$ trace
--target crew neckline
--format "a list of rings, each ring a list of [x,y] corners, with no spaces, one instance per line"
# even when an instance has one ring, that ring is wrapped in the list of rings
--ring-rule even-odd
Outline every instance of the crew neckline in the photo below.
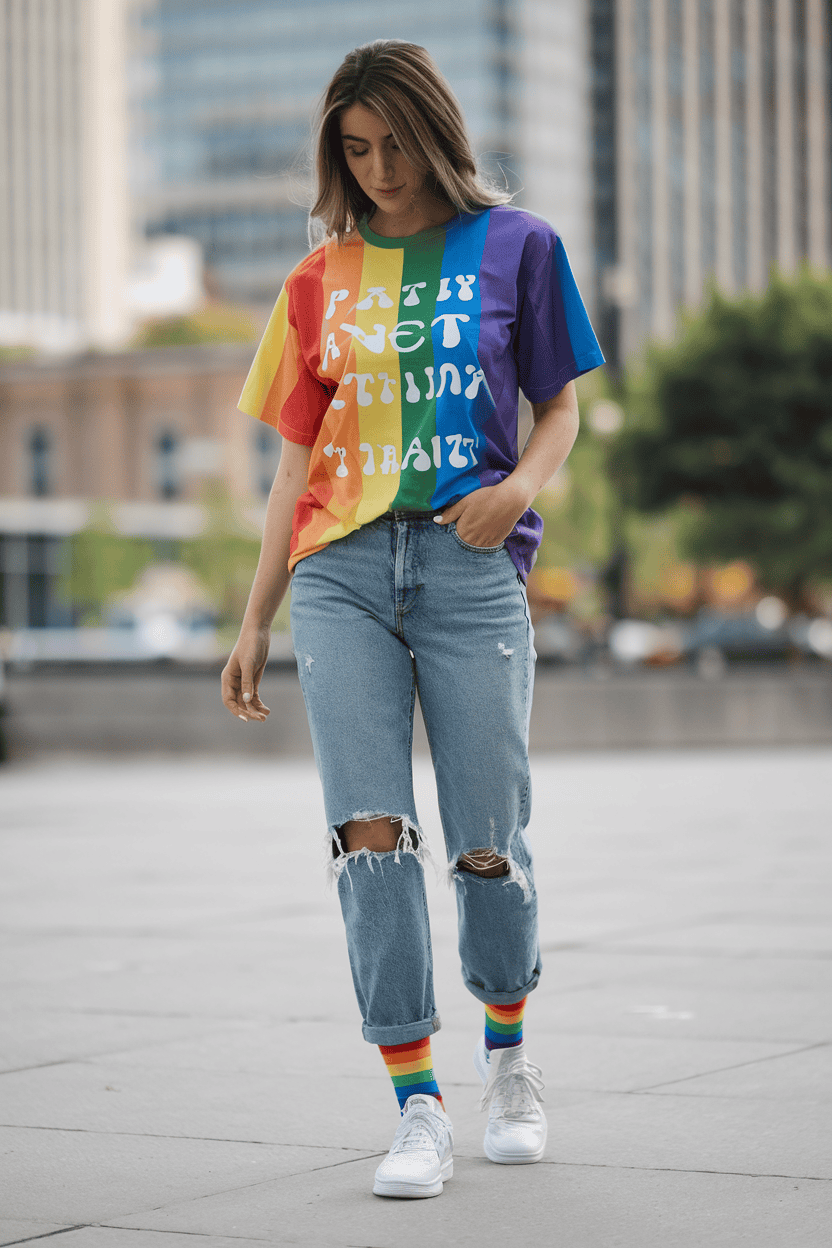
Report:
[[[376,234],[369,225],[365,216],[358,223],[358,230],[365,242],[373,246],[386,249],[406,249],[411,246],[423,244],[437,239],[461,226],[467,219],[481,214],[456,214],[445,222],[408,236],[396,237],[389,237]]]

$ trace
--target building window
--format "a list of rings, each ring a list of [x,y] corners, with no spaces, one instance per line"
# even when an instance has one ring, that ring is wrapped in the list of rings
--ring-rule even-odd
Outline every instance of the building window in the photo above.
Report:
[[[271,426],[261,423],[254,430],[254,449],[253,464],[255,492],[263,498],[268,498],[273,484],[280,456],[281,438]]]
[[[0,534],[0,626],[15,630],[19,629],[68,626],[72,621],[72,606],[61,593],[61,582],[65,569],[66,548],[61,537],[34,534]]]
[[[181,487],[179,467],[179,441],[175,434],[168,429],[158,435],[156,442],[156,476],[158,495],[164,499],[173,499],[178,497],[181,491]]]
[[[52,493],[52,441],[50,431],[42,427],[37,427],[30,431],[28,442],[28,493],[36,497],[44,497]]]

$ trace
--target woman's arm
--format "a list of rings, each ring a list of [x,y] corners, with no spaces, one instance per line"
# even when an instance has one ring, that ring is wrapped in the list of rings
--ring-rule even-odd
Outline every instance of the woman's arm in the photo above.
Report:
[[[460,538],[471,545],[485,547],[496,546],[505,539],[545,484],[564,463],[577,436],[579,419],[575,383],[571,380],[555,397],[543,403],[532,404],[534,427],[517,466],[509,476],[497,484],[476,490],[446,509],[435,522],[443,524],[456,520]]]
[[[294,511],[298,498],[306,491],[311,448],[283,440],[279,465],[269,497],[259,560],[238,640],[223,671],[221,679],[222,699],[228,710],[241,719],[262,722],[270,712],[259,697],[258,689],[268,654],[272,621],[289,585],[288,561]]]

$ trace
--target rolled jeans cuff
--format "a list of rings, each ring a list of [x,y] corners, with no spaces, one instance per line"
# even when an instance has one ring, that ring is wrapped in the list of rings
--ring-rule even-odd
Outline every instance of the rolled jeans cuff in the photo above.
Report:
[[[537,987],[540,976],[540,969],[536,968],[531,979],[527,985],[517,990],[502,992],[490,991],[474,983],[463,977],[466,986],[473,996],[483,1003],[511,1005],[521,1001]]]
[[[372,1044],[393,1045],[408,1043],[426,1038],[441,1029],[441,1021],[438,1014],[434,1014],[431,1018],[416,1022],[401,1025],[373,1026],[363,1023],[362,1028],[364,1039]]]

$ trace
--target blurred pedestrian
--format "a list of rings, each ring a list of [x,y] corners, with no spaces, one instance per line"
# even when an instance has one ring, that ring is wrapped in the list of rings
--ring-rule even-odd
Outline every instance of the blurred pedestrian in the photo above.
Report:
[[[528,1059],[522,1030],[525,1001],[540,977],[536,891],[526,830],[530,812],[528,729],[534,658],[525,584],[543,529],[530,503],[570,453],[578,423],[574,378],[604,362],[558,236],[543,219],[509,205],[510,196],[478,175],[458,103],[424,48],[400,41],[377,41],[349,53],[325,93],[317,141],[317,198],[310,215],[325,236],[285,282],[246,383],[239,407],[279,429],[284,445],[267,512],[260,560],[240,636],[221,679],[225,706],[244,720],[261,721],[269,714],[259,695],[273,618],[292,577],[292,635],[327,812],[329,869],[337,883],[365,1040],[379,1045],[402,1109],[392,1148],[376,1172],[373,1192],[385,1196],[436,1196],[452,1173],[452,1129],[432,1067],[430,1036],[438,1030],[423,864],[429,853],[415,811],[411,772],[413,708],[417,690],[430,740],[458,922],[464,984],[485,1005],[485,1028],[473,1054],[489,1115],[483,1148],[492,1162],[538,1162],[547,1140],[540,1069]],[[532,403],[535,427],[521,455],[517,444],[518,386]]]

